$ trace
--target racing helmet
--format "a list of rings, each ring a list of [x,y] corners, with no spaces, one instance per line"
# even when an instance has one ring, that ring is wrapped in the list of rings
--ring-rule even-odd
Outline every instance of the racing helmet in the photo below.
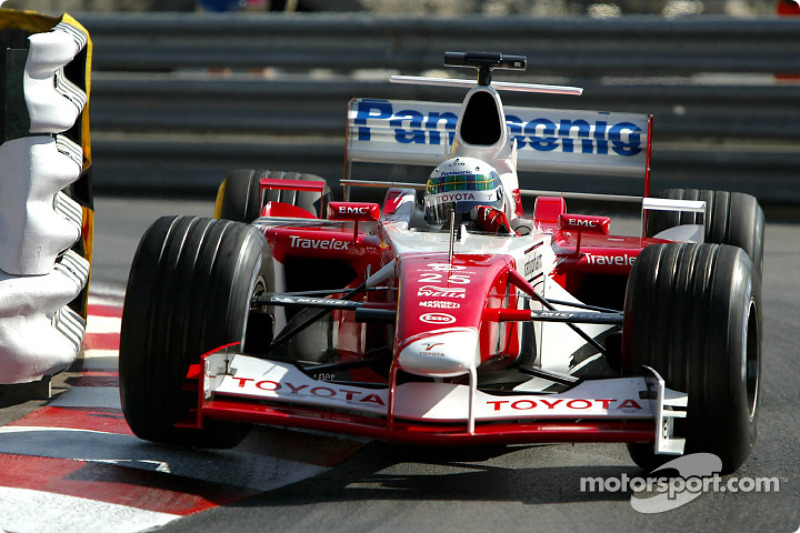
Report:
[[[443,162],[432,172],[427,182],[425,201],[425,218],[428,224],[440,226],[450,220],[451,213],[455,213],[458,222],[471,212],[474,207],[487,206],[504,210],[504,195],[499,175],[493,166],[476,158],[466,157],[458,157]]]

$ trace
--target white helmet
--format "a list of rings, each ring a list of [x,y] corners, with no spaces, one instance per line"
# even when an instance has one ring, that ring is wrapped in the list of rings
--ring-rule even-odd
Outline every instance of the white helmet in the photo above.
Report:
[[[440,225],[450,220],[451,213],[462,215],[468,214],[476,206],[490,206],[504,211],[504,197],[502,185],[499,175],[493,166],[481,160],[469,157],[458,157],[446,161],[438,166],[431,174],[427,183],[425,199],[425,216],[428,223],[434,225]]]

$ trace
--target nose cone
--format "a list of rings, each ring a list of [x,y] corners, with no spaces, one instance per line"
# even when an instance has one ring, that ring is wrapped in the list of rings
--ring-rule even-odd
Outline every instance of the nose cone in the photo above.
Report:
[[[416,375],[439,377],[452,377],[465,374],[471,369],[475,369],[480,362],[479,341],[478,330],[474,328],[455,328],[448,330],[435,330],[419,336],[400,350],[397,361],[403,370]]]

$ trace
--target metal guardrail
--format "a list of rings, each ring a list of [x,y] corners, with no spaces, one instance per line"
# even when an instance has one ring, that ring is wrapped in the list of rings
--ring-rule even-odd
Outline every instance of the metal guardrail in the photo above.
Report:
[[[446,91],[381,82],[349,81],[284,81],[205,79],[111,79],[101,75],[94,83],[93,122],[95,128],[114,129],[123,126],[125,130],[211,131],[230,133],[258,133],[302,135],[343,133],[344,109],[353,96],[370,96],[393,99],[457,99],[462,94],[451,89]],[[672,83],[648,84],[639,82],[622,85],[598,85],[596,81],[588,80],[583,97],[556,96],[538,97],[536,106],[557,107],[646,112],[655,114],[658,139],[712,136],[735,138],[777,138],[796,139],[800,135],[800,86],[794,84],[772,85],[745,85],[740,83],[726,86],[692,85]],[[503,93],[506,104],[524,105],[531,97],[521,97],[513,93]]]
[[[196,16],[173,14],[125,16],[83,16],[97,44],[95,67],[114,70],[186,67],[275,67],[295,69],[322,68],[347,69],[382,68],[421,72],[441,63],[442,51],[475,49],[512,50],[529,57],[529,72],[575,76],[641,73],[676,74],[710,70],[720,72],[776,72],[797,69],[800,46],[797,21],[789,19],[740,20],[691,18],[675,20],[646,17],[631,17],[601,20],[587,18],[565,19],[531,19],[520,17],[474,17],[452,18],[422,17],[378,17],[353,13],[333,15]]]
[[[528,55],[528,73],[505,79],[567,82],[587,88],[582,98],[503,95],[508,104],[654,113],[653,187],[682,186],[741,190],[758,195],[763,201],[800,202],[800,83],[774,81],[772,73],[800,73],[800,18],[743,20],[716,18],[667,19],[635,17],[599,21],[585,18],[550,20],[515,18],[378,18],[363,14],[333,15],[84,15],[78,17],[91,32],[95,45],[91,110],[94,136],[95,182],[98,190],[172,189],[204,192],[213,190],[227,170],[244,166],[320,173],[334,185],[343,174],[345,106],[353,96],[459,101],[459,91],[391,85],[384,81],[363,81],[365,70],[392,71],[415,74],[439,67],[444,50],[489,49]],[[523,186],[530,187],[638,194],[641,186],[628,180],[524,175]],[[363,177],[386,176],[396,180],[423,179],[426,169],[365,167]],[[232,77],[219,73],[221,67],[239,69]],[[314,69],[324,69],[325,76],[309,75]]]

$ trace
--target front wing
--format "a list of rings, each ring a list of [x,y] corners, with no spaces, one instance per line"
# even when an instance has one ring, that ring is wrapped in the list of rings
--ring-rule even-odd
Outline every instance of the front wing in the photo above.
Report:
[[[384,387],[317,381],[291,363],[266,360],[224,349],[205,355],[201,365],[194,365],[188,377],[198,382],[198,408],[191,420],[180,425],[200,428],[205,418],[313,429],[406,443],[429,444],[529,443],[538,442],[654,442],[658,453],[682,454],[683,442],[672,434],[672,419],[685,416],[687,395],[666,388],[662,379],[654,371],[652,377],[629,377],[582,381],[563,393],[487,392],[477,390],[473,380],[468,384],[425,382],[390,383]]]

